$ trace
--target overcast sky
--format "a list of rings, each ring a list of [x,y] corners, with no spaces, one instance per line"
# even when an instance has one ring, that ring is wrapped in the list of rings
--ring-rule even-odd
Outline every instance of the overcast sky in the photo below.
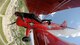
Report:
[[[52,14],[46,15],[48,16],[43,16],[43,18],[48,19],[52,19],[52,21],[58,24],[61,24],[65,19],[67,23],[68,28],[69,27],[76,28],[80,29],[80,7],[76,7],[78,8],[74,8],[60,11],[56,12],[52,17]],[[69,42],[74,43],[78,45],[80,45],[80,37],[71,37],[67,38],[63,37],[59,37],[63,40],[65,40]]]

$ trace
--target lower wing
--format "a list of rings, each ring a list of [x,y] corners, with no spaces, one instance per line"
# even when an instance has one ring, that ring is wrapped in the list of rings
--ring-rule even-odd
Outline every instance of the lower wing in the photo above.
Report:
[[[62,40],[48,32],[43,30],[34,30],[34,35],[35,41],[35,45],[74,45],[72,44],[71,44]]]

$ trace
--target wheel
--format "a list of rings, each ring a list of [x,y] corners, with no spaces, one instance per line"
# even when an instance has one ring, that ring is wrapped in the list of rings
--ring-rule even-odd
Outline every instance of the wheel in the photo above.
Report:
[[[22,41],[27,42],[31,41],[30,40],[30,37],[26,37],[26,36],[22,38]]]

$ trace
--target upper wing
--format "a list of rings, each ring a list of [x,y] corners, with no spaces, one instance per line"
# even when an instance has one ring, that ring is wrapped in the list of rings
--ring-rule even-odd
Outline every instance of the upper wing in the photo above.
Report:
[[[79,7],[80,5],[80,0],[25,0],[26,6],[28,7],[29,11],[29,12],[37,14],[47,14],[57,11],[66,9],[75,7]]]

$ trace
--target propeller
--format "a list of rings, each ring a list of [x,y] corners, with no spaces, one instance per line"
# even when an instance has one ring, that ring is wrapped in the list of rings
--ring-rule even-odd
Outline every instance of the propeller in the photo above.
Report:
[[[24,14],[20,12],[15,12],[16,17],[17,16],[20,16],[23,21],[25,21],[24,18]]]

